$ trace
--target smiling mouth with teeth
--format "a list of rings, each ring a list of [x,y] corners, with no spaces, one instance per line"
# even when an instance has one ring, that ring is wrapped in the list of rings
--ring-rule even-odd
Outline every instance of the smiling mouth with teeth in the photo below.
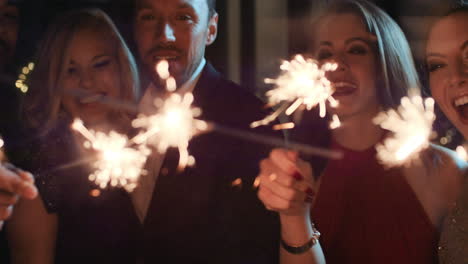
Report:
[[[468,95],[463,95],[465,96],[458,97],[458,98],[454,100],[453,104],[458,113],[465,122],[468,122]]]
[[[97,102],[101,101],[101,99],[105,96],[102,94],[91,94],[93,95],[86,96],[82,98],[81,98],[79,102],[82,104],[88,104]]]
[[[357,88],[357,87],[355,84],[347,82],[334,82],[333,85],[335,89],[333,96],[339,96],[352,94]]]

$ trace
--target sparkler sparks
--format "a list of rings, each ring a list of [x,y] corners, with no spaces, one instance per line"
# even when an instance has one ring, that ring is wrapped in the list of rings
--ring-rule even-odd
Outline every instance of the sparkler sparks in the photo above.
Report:
[[[330,129],[335,129],[340,127],[341,125],[341,123],[337,115],[336,114],[332,116],[332,122],[330,124]]]
[[[88,130],[83,124],[82,120],[75,120],[71,127],[77,131],[88,140],[83,145],[96,151],[99,158],[94,162],[93,167],[97,170],[88,176],[90,180],[95,182],[99,187],[103,189],[110,185],[114,187],[123,187],[130,193],[137,185],[140,175],[145,173],[143,168],[150,151],[145,145],[140,145],[136,147],[132,147],[127,137],[116,132],[111,131],[108,135],[102,132],[96,132],[92,130]]]
[[[456,152],[459,158],[465,161],[468,161],[468,154],[466,149],[465,146],[461,145],[456,148]]]
[[[190,140],[195,135],[208,128],[208,124],[202,120],[194,119],[201,114],[201,109],[190,106],[194,100],[192,93],[186,93],[183,97],[178,94],[173,94],[164,101],[159,100],[154,104],[161,106],[161,111],[155,115],[147,116],[141,115],[131,123],[136,128],[143,128],[145,131],[136,136],[133,141],[138,144],[146,143],[155,146],[160,153],[164,153],[169,147],[174,147],[178,148],[180,154],[179,165],[179,169],[183,169],[188,165],[193,165],[195,161],[194,157],[189,155],[187,148]]]
[[[303,105],[308,111],[319,104],[320,110],[320,116],[324,117],[326,113],[326,103],[329,102],[331,107],[338,107],[338,102],[332,96],[334,89],[330,81],[325,76],[325,72],[337,70],[337,63],[326,63],[319,67],[317,61],[310,59],[304,59],[302,55],[298,55],[291,61],[284,61],[280,68],[283,71],[277,79],[265,79],[265,82],[276,86],[275,88],[266,93],[270,105],[281,105],[276,111],[262,120],[251,123],[252,128],[268,124],[284,111],[289,116]]]
[[[275,125],[273,126],[273,130],[282,130],[293,129],[295,126],[295,124],[291,122],[287,122],[289,123],[284,123]]]
[[[389,130],[393,132],[393,136],[385,139],[384,143],[376,146],[378,159],[386,166],[391,167],[404,165],[414,159],[418,158],[420,152],[429,146],[429,140],[432,133],[432,125],[435,119],[434,108],[434,100],[430,98],[423,100],[421,96],[412,92],[412,96],[402,98],[398,111],[392,110],[380,113],[374,120],[374,123],[379,125],[384,129]]]
[[[242,179],[240,178],[238,178],[234,180],[231,184],[232,187],[242,187]]]
[[[159,153],[164,153],[170,147],[174,147],[178,148],[180,154],[178,170],[181,170],[188,166],[194,165],[196,159],[188,153],[188,145],[192,137],[208,129],[208,124],[201,120],[195,119],[201,115],[201,109],[192,106],[194,98],[192,93],[187,93],[180,95],[176,93],[172,93],[166,100],[158,99],[155,100],[155,106],[159,108],[158,113],[149,116],[141,115],[132,122],[133,127],[145,129],[145,131],[136,136],[133,141],[138,144],[148,144],[156,147]],[[175,81],[169,74],[167,61],[162,61],[156,65],[156,69],[161,78],[166,80],[166,89],[169,91],[175,91]]]

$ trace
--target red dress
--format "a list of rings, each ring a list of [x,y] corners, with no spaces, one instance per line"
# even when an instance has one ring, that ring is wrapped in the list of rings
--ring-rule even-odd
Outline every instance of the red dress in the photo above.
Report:
[[[322,235],[320,241],[328,263],[365,263],[426,264],[437,263],[437,247],[438,235],[437,231],[430,221],[421,204],[400,170],[396,169],[385,170],[376,159],[376,152],[374,147],[363,151],[353,151],[333,143],[332,147],[344,151],[344,159],[329,162],[323,174],[319,193],[312,211],[312,220]]]

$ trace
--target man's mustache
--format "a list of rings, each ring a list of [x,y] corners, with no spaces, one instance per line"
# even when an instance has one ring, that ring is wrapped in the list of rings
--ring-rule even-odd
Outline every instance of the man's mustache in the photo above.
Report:
[[[150,54],[164,52],[176,52],[177,54],[181,54],[184,52],[176,47],[177,46],[171,45],[159,45],[154,47],[147,53]]]

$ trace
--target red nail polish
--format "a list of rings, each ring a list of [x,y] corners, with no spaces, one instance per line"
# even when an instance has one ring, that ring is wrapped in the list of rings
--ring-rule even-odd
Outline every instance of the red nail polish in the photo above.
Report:
[[[292,176],[294,176],[292,177],[299,181],[302,181],[303,180],[303,176],[298,172],[296,170]]]

